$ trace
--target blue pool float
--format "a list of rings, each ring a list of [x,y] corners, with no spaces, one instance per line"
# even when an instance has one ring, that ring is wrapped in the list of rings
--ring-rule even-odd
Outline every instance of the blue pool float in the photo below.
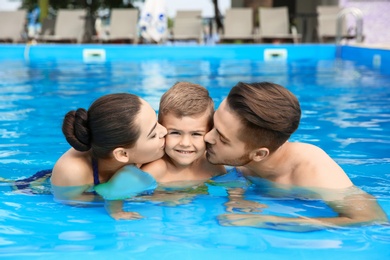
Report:
[[[94,187],[95,192],[102,196],[105,200],[121,200],[130,198],[135,196],[141,194],[153,191],[157,187],[157,183],[153,176],[141,170],[137,167],[132,165],[127,165],[121,169],[105,183],[99,184]]]

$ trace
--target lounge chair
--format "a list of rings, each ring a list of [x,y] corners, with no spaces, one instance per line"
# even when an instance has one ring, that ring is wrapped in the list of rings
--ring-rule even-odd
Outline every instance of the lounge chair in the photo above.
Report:
[[[317,6],[317,13],[318,25],[317,29],[319,41],[324,43],[329,42],[336,42],[337,26],[337,19],[338,15],[342,8],[338,6]],[[341,39],[351,39],[356,37],[353,35],[348,35],[345,17],[343,17],[341,23]]]
[[[0,11],[0,42],[11,42],[11,43],[24,41],[23,38],[23,33],[26,33],[25,28],[27,12],[26,10],[19,10],[15,11]]]
[[[40,36],[45,35],[54,35],[55,27],[55,19],[47,18],[45,18],[42,23],[41,29]]]
[[[194,40],[200,43],[202,40],[202,19],[201,15],[202,11],[200,10],[178,10],[175,17],[172,31],[172,35],[169,40],[176,41],[183,41]]]
[[[127,42],[138,43],[138,23],[139,13],[138,9],[130,8],[121,9],[117,8],[111,9],[111,11],[108,35],[104,35],[100,36],[94,38],[94,40],[105,43],[120,42]]]
[[[290,27],[288,8],[285,6],[281,7],[273,7],[271,8],[263,7],[258,8],[260,33],[260,38],[262,42],[278,42],[291,41],[297,43],[301,41],[301,35],[297,33],[295,27],[291,28]]]
[[[86,14],[86,10],[82,9],[75,9],[71,10],[65,9],[59,9],[57,15],[55,23],[54,35],[42,35],[38,37],[38,41],[47,42],[59,42],[78,43],[82,42],[84,34],[85,28]]]
[[[220,42],[226,41],[239,40],[255,42],[255,39],[253,21],[253,13],[252,8],[231,8],[226,10],[224,21],[224,33],[220,35]]]

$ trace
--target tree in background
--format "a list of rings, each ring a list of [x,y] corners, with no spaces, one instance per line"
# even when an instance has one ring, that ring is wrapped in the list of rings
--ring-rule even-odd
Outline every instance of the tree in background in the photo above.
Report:
[[[214,15],[216,26],[216,32],[220,32],[223,31],[223,26],[222,19],[218,4],[218,0],[212,0],[214,7]]]

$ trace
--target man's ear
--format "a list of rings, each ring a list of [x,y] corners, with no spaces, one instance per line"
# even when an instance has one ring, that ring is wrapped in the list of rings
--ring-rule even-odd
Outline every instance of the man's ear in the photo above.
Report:
[[[250,157],[253,161],[258,162],[259,162],[267,157],[270,153],[268,148],[266,148],[262,147],[264,148],[259,148],[254,150],[250,153]]]
[[[127,163],[129,160],[129,152],[124,148],[117,148],[113,150],[113,155],[116,160],[123,163]]]

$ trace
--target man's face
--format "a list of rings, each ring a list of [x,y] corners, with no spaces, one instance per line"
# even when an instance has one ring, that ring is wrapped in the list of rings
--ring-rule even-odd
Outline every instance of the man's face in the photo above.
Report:
[[[226,103],[226,98],[216,111],[214,115],[214,128],[207,133],[204,138],[206,142],[207,151],[206,155],[209,162],[213,164],[219,164],[235,166],[242,166],[247,164],[252,161],[249,156],[249,152],[245,147],[245,143],[237,138],[245,133],[241,131],[242,125],[237,116],[230,111]]]

